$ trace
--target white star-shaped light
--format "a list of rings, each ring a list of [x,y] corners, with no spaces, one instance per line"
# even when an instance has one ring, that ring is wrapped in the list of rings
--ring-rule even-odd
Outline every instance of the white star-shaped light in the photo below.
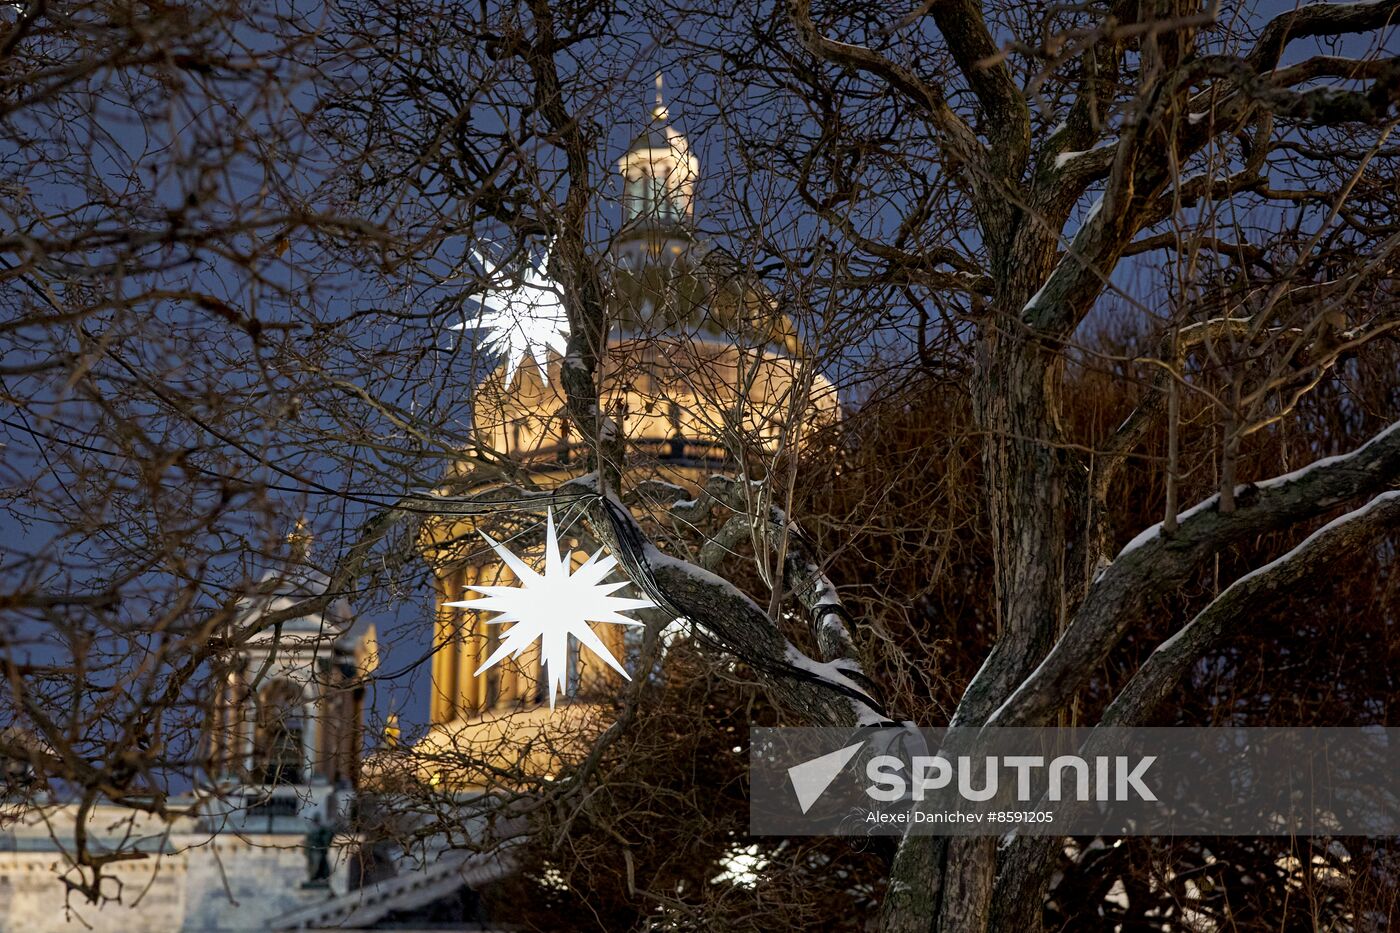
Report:
[[[569,637],[574,637],[625,678],[631,678],[588,624],[594,622],[636,626],[644,623],[623,616],[621,612],[654,606],[650,600],[611,596],[615,591],[627,585],[626,581],[607,583],[601,582],[616,567],[616,559],[599,550],[571,573],[569,556],[560,550],[551,509],[547,516],[543,575],[483,532],[483,537],[517,578],[519,586],[472,586],[485,596],[445,605],[500,613],[488,623],[512,623],[503,633],[500,645],[476,671],[478,675],[508,656],[519,658],[539,639],[541,644],[541,658],[549,685],[549,705],[554,709],[556,693],[564,690],[567,673]]]
[[[510,382],[527,355],[533,360],[543,381],[547,382],[547,361],[549,349],[564,354],[569,327],[560,289],[547,275],[548,251],[538,265],[532,266],[527,263],[518,282],[512,284],[496,276],[502,271],[500,266],[491,267],[480,254],[473,251],[473,255],[491,282],[475,300],[483,307],[477,319],[453,325],[453,329],[489,331],[481,345],[489,352],[504,357],[506,384]]]

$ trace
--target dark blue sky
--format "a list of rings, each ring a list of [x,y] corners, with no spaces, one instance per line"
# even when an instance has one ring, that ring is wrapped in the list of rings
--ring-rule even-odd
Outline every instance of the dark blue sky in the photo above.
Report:
[[[387,419],[347,401],[343,410],[328,387],[337,378],[416,418],[445,445],[463,445],[469,433],[471,390],[490,365],[444,328],[462,318],[461,286],[433,281],[461,261],[470,240],[451,236],[415,265],[395,267],[371,249],[357,252],[296,232],[270,262],[263,239],[276,230],[259,227],[233,243],[261,256],[254,277],[237,256],[201,254],[171,265],[154,277],[107,287],[134,290],[151,283],[196,289],[271,322],[297,322],[335,337],[260,348],[181,300],[142,303],[162,338],[123,345],[131,360],[189,394],[212,393],[258,401],[225,425],[252,454],[235,458],[245,478],[263,481],[271,523],[250,511],[246,524],[222,541],[210,566],[206,598],[211,602],[276,562],[266,554],[301,514],[312,522],[319,559],[330,560],[351,543],[367,514],[445,470],[447,457],[397,434]],[[3,174],[26,181],[38,215],[83,205],[89,193],[62,172],[60,147],[43,145],[43,139],[92,141],[89,171],[151,213],[185,204],[192,191],[213,191],[193,219],[211,224],[267,218],[302,193],[323,197],[343,181],[328,173],[340,152],[303,134],[279,134],[279,108],[305,107],[323,88],[291,78],[271,86],[231,80],[218,88],[234,105],[223,106],[193,83],[176,96],[179,106],[94,80],[90,121],[84,123],[57,109],[36,109],[26,128],[40,144],[20,147],[13,132],[0,139]],[[745,207],[764,218],[765,234],[797,245],[814,239],[820,226],[772,179],[734,175],[734,160],[746,123],[755,132],[790,115],[759,101],[741,112],[719,112],[723,102],[743,101],[748,89],[727,84],[725,63],[693,51],[713,24],[699,22],[695,34],[655,38],[642,27],[629,25],[612,45],[598,83],[575,105],[603,128],[595,169],[614,199],[621,193],[613,163],[649,118],[655,71],[663,71],[673,123],[687,134],[702,166],[697,219],[704,235],[739,256],[765,262],[744,225]],[[0,477],[10,491],[36,481],[54,510],[46,514],[12,498],[0,519],[7,582],[25,569],[27,554],[60,555],[71,586],[101,580],[110,541],[88,551],[60,538],[65,489],[84,457],[78,447],[105,415],[61,381],[11,377],[8,391],[33,400],[42,422],[6,415]],[[372,590],[345,594],[378,629],[384,657],[372,691],[376,721],[395,711],[410,729],[426,720],[433,593],[422,563],[376,578]],[[883,306],[873,297],[866,323],[825,366],[852,404],[862,379],[889,360],[908,360],[913,343],[908,305]],[[1153,315],[1135,296],[1151,295],[1162,280],[1161,255],[1124,262],[1113,276],[1121,294],[1106,297],[1087,329]],[[245,115],[281,147],[272,162],[285,168],[281,178],[246,152],[228,151],[219,130],[233,114]],[[135,403],[124,410],[171,444],[209,445],[200,432]],[[6,362],[37,357],[62,344],[61,329],[44,328],[5,343]],[[383,209],[407,225],[417,207],[456,217],[457,207],[420,192],[421,202]],[[621,223],[615,199],[598,211],[594,236],[601,248]],[[159,611],[158,600],[135,599],[122,610],[129,622]],[[127,327],[114,312],[101,311],[87,321],[93,332]],[[500,113],[484,105],[472,109],[474,126],[500,129]],[[1248,4],[1240,14],[1257,22],[1292,4]],[[35,297],[12,282],[6,310],[34,306]],[[251,25],[236,40],[263,54],[270,42]],[[364,437],[346,449],[342,421],[348,417],[367,428]],[[527,153],[551,177],[558,155],[538,146]],[[220,367],[224,351],[259,361],[257,366]],[[475,231],[482,248],[506,241],[502,230]],[[313,403],[291,417],[286,412],[314,382]],[[975,252],[978,234],[969,224],[960,245]],[[465,50],[461,68],[478,67],[477,50]],[[170,155],[178,145],[190,156],[179,170]],[[1249,220],[1264,229],[1278,221],[1266,212]],[[1289,61],[1315,51],[1309,42],[1297,44]],[[415,118],[410,104],[394,104],[405,123]],[[190,509],[207,499],[207,490],[184,500]],[[1090,191],[1076,209],[1081,219],[1095,196]],[[314,2],[301,7],[312,19],[324,9]],[[122,374],[104,369],[102,378],[117,386]],[[1360,52],[1354,39],[1330,51]],[[296,369],[313,365],[323,370],[312,379]],[[810,320],[797,315],[798,329],[810,333]],[[100,210],[84,207],[92,219],[105,222]],[[1394,30],[1384,40],[1394,51]]]

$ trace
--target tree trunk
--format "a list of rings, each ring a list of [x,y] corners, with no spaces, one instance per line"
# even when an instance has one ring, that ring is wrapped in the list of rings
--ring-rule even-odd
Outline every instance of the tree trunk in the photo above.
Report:
[[[980,726],[1046,655],[1063,623],[1065,594],[1070,591],[1065,570],[1072,565],[1063,502],[1077,493],[1070,486],[1061,434],[1059,399],[1063,362],[1058,343],[1036,333],[1022,321],[1022,307],[1053,262],[1053,243],[1026,244],[1023,238],[1016,272],[1008,272],[1006,293],[997,304],[1001,310],[983,330],[979,349],[982,377],[975,402],[979,425],[984,433],[982,465],[995,559],[997,640],[987,660],[960,701],[951,726]],[[996,839],[969,837],[950,839],[909,836],[902,840],[891,875],[891,895],[886,905],[883,930],[964,933],[992,929],[993,892],[998,879]],[[1017,894],[1037,901],[1047,873],[1036,871]]]

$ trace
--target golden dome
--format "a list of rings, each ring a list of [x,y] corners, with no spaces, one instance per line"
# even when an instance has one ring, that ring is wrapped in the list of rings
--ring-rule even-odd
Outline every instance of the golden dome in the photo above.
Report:
[[[793,392],[804,393],[807,402],[797,407],[800,422],[809,428],[830,422],[837,414],[836,390],[800,353],[792,324],[774,308],[773,298],[732,269],[720,253],[691,240],[669,259],[638,253],[638,240],[629,240],[615,259],[609,315],[613,324],[601,374],[602,406],[620,425],[633,451],[646,460],[714,466],[738,453],[763,455],[777,451],[782,425],[793,423]],[[477,439],[490,448],[523,461],[567,462],[580,439],[567,420],[558,357],[548,364],[548,382],[542,381],[535,366],[522,366],[507,383],[503,366],[480,386],[474,399],[473,424]],[[675,238],[656,239],[643,247],[677,245]]]

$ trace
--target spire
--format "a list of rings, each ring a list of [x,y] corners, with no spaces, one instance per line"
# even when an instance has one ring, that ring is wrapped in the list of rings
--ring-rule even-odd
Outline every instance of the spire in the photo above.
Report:
[[[690,152],[687,139],[670,124],[670,113],[665,101],[663,73],[658,70],[655,76],[655,102],[650,112],[647,124],[619,161],[618,167],[624,178],[624,219],[626,223],[654,228],[683,226],[689,222],[693,213],[693,194],[699,171],[698,161]]]
[[[669,114],[664,102],[663,92],[664,88],[663,73],[658,69],[655,78],[655,105],[652,111],[652,116],[654,120],[664,123],[669,120]]]
[[[401,734],[401,729],[398,717],[396,713],[390,713],[387,717],[383,729],[383,743],[385,747],[392,749],[399,746]]]

